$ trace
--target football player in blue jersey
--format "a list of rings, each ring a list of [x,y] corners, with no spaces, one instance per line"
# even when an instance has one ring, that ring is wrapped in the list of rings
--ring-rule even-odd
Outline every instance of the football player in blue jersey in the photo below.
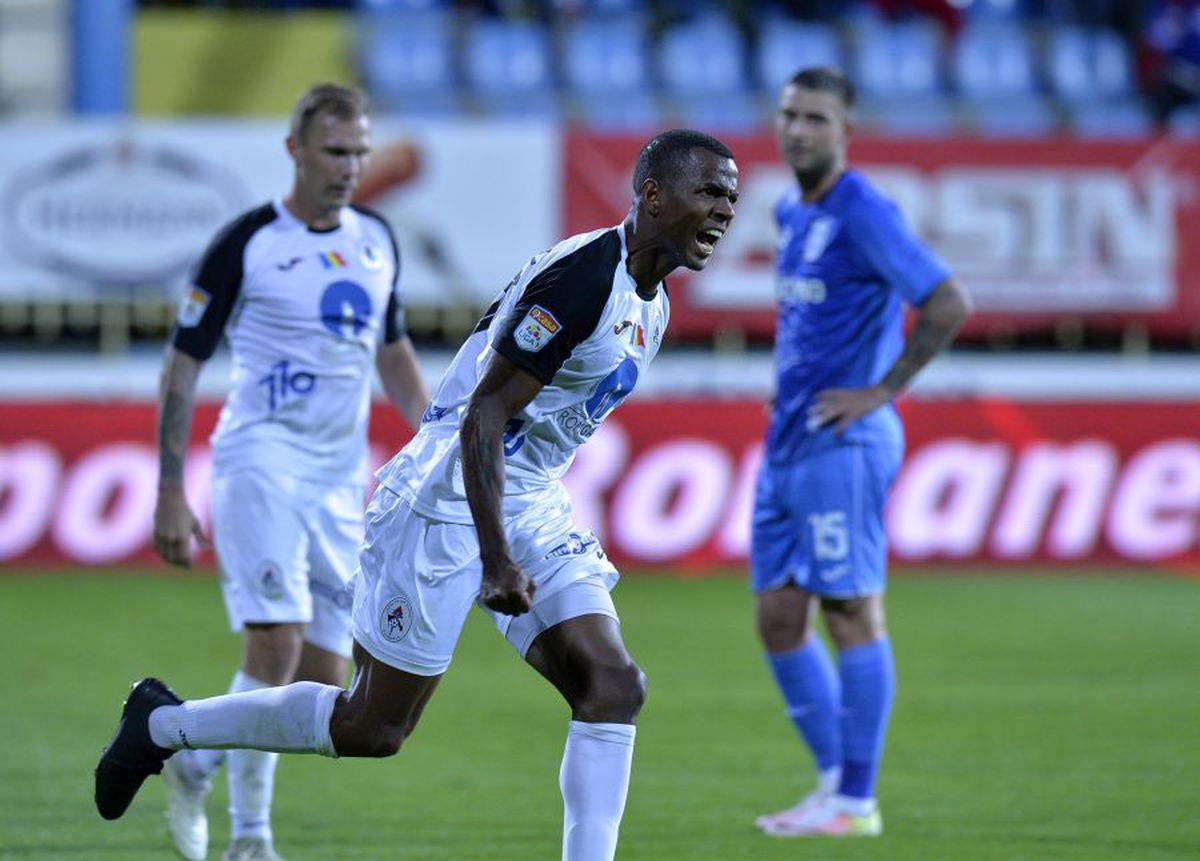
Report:
[[[883,829],[874,790],[894,691],[893,655],[884,622],[886,551],[882,508],[903,454],[903,432],[892,400],[953,337],[970,312],[970,300],[943,263],[909,230],[895,206],[862,174],[847,166],[847,143],[853,125],[854,89],[842,73],[824,67],[800,70],[781,91],[776,126],[779,148],[798,181],[776,205],[779,234],[777,257],[778,320],[775,349],[776,387],[754,508],[750,572],[758,630],[791,720],[815,756],[818,786],[795,806],[756,820],[762,831],[775,836],[876,835]],[[836,665],[813,629],[819,607],[837,654]],[[916,323],[906,340],[902,329],[904,304],[917,309]]]

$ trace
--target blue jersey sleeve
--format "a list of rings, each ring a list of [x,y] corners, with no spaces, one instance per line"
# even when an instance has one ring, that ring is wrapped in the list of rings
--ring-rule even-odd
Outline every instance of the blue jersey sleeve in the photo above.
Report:
[[[909,305],[921,306],[936,286],[951,276],[950,269],[908,227],[897,207],[889,201],[880,200],[873,205],[856,207],[853,220],[855,229],[851,231],[867,263],[887,285],[898,292]]]

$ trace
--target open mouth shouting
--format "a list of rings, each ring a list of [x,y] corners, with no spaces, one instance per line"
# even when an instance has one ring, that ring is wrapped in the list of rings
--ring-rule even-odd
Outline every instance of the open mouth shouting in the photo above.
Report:
[[[721,238],[724,231],[716,228],[707,228],[697,233],[696,238],[696,245],[701,256],[706,258],[712,254],[716,244]]]

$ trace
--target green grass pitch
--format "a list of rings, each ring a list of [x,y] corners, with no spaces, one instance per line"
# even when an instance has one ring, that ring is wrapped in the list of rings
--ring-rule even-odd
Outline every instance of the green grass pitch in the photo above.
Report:
[[[1200,857],[1200,581],[1144,573],[1125,577],[976,574],[958,577],[907,574],[893,578],[888,606],[899,671],[899,691],[879,790],[886,833],[877,841],[803,842],[762,837],[751,824],[755,815],[787,805],[809,786],[811,766],[785,718],[752,634],[749,598],[742,579],[628,576],[615,593],[629,647],[649,675],[650,695],[640,723],[633,778],[618,857],[624,861],[691,859],[1179,859]],[[238,639],[228,633],[213,577],[79,573],[0,577],[0,859],[169,859],[161,781],[152,778],[122,821],[103,822],[91,807],[92,768],[113,727],[129,680],[158,673],[186,697],[222,692],[238,659]],[[396,759],[368,762],[285,756],[278,772],[274,824],[278,849],[289,859],[476,859],[524,861],[558,858],[560,815],[557,775],[567,715],[555,693],[514,657],[480,614],[473,614],[453,665],[414,736]],[[223,774],[209,803],[215,859],[228,835]]]

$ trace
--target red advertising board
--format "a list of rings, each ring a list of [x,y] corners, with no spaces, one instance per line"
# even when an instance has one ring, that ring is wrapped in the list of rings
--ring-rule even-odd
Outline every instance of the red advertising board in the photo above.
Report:
[[[893,491],[886,521],[895,561],[963,567],[975,564],[1047,564],[1078,567],[1153,565],[1191,574],[1200,571],[1200,406],[1190,402],[1022,402],[998,399],[912,400],[904,404],[910,449]],[[579,521],[596,529],[611,555],[624,565],[696,569],[744,564],[749,546],[749,522],[765,417],[758,400],[702,399],[625,403],[582,448],[568,478]],[[30,565],[143,564],[154,560],[149,544],[157,467],[152,435],[154,407],[146,403],[0,403],[0,561],[6,569]],[[209,458],[203,435],[215,420],[215,405],[199,409],[195,445],[188,464],[188,492],[202,517],[207,517]],[[377,408],[373,421],[373,457],[383,460],[404,438],[400,422],[389,408]]]
[[[1154,334],[1177,339],[1200,334],[1200,142],[1167,138],[1130,143],[1055,139],[1016,142],[972,139],[903,140],[864,138],[851,142],[851,161],[871,176],[902,209],[911,224],[947,262],[976,299],[978,310],[963,333],[968,338],[987,334],[1051,330],[1064,319],[1075,319],[1095,327],[1115,329],[1142,323]],[[775,223],[773,205],[795,179],[779,159],[771,136],[728,137],[740,169],[741,193],[736,220],[704,272],[672,276],[672,336],[707,337],[723,329],[736,328],[763,339],[773,331]],[[570,233],[620,221],[632,197],[628,179],[642,138],[574,132],[567,137],[564,163],[565,229]]]

